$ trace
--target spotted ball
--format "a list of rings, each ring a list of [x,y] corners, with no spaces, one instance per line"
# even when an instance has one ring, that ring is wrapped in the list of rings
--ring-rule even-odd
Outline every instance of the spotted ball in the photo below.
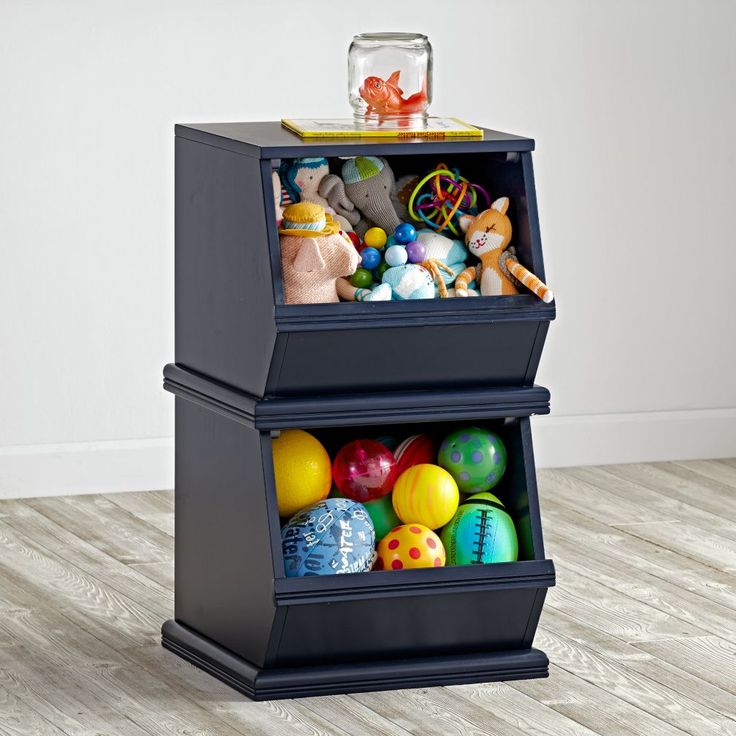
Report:
[[[379,542],[374,570],[395,570],[444,566],[446,559],[445,549],[439,537],[432,530],[421,524],[404,524],[393,529]]]
[[[455,480],[461,492],[473,494],[490,490],[498,484],[503,476],[507,466],[507,454],[505,446],[499,436],[493,432],[477,427],[465,427],[454,432],[447,436],[442,443],[438,455],[438,463],[450,473]]]

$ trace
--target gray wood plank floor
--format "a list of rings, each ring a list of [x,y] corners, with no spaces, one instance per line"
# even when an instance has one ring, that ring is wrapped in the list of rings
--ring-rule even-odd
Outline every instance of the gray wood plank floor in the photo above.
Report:
[[[319,734],[448,736],[454,734],[542,735],[679,734],[736,734],[736,462],[699,461],[540,471],[539,478],[547,551],[557,562],[558,586],[550,591],[535,643],[551,656],[551,677],[545,680],[361,694],[253,704],[158,646],[159,624],[172,615],[173,494],[168,491],[0,502],[0,735],[119,734],[125,736],[188,734]]]

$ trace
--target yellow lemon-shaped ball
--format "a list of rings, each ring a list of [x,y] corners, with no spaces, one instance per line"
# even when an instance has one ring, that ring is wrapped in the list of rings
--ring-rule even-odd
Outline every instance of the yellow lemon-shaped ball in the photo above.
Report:
[[[364,238],[364,242],[367,246],[379,249],[383,248],[387,241],[387,234],[381,227],[372,227],[366,231]]]
[[[458,487],[452,475],[443,468],[433,464],[418,464],[404,471],[396,481],[393,492],[393,503],[397,516],[406,524],[420,524],[432,529],[436,529],[448,523],[458,509],[460,497]]]
[[[289,429],[281,432],[280,436],[272,442],[273,463],[278,507],[280,516],[288,518],[301,509],[326,498],[330,491],[332,479],[330,458],[324,447],[313,435],[298,429]]]

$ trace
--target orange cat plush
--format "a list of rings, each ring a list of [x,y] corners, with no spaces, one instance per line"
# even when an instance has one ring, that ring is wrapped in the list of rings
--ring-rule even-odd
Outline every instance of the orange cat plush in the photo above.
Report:
[[[501,197],[493,202],[490,209],[486,210],[475,216],[465,215],[461,217],[459,222],[461,229],[466,233],[465,241],[469,251],[481,261],[479,265],[466,268],[455,280],[455,292],[458,297],[468,297],[468,284],[475,279],[482,296],[514,295],[518,293],[517,283],[522,284],[547,304],[554,299],[552,291],[539,279],[518,262],[512,249],[508,249],[512,234],[511,222],[506,214],[509,204],[508,197]]]

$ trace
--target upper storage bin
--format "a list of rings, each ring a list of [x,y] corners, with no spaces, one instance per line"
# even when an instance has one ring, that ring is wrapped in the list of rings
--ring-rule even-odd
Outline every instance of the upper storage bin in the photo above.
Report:
[[[508,196],[514,246],[520,262],[544,280],[531,155],[533,140],[485,130],[483,139],[411,140],[301,140],[274,122],[176,127],[176,363],[259,397],[368,391],[532,385],[549,323],[555,316],[555,304],[545,304],[529,292],[513,296],[285,305],[272,175],[286,159],[322,156],[337,164],[340,158],[362,155],[385,156],[397,175],[430,171],[442,162],[483,186],[493,198]]]

